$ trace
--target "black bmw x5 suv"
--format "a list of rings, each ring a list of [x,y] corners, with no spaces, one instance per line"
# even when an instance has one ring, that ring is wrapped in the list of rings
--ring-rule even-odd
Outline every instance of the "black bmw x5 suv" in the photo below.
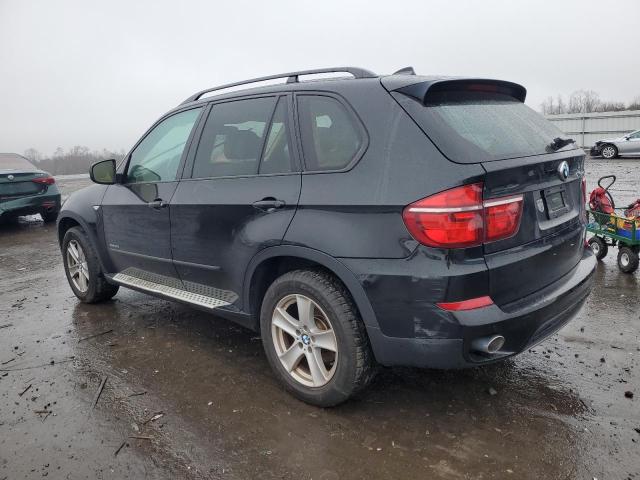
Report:
[[[368,384],[377,364],[443,368],[470,367],[508,358],[543,340],[567,323],[580,309],[590,291],[595,260],[585,245],[584,153],[524,103],[526,88],[511,82],[484,79],[417,76],[410,68],[385,77],[363,69],[347,67],[288,73],[200,91],[158,120],[118,165],[111,159],[93,165],[90,176],[96,184],[72,195],[64,205],[57,223],[66,275],[76,296],[83,302],[99,302],[113,297],[120,286],[187,303],[260,332],[268,361],[283,384],[301,400],[321,406],[337,405]],[[276,78],[288,79],[285,83],[230,92],[228,88]],[[345,72],[349,77],[301,81],[306,74]]]

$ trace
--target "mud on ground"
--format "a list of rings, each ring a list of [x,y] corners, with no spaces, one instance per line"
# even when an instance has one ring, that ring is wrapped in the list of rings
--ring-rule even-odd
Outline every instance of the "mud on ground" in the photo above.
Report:
[[[113,301],[98,305],[79,304],[66,283],[54,228],[31,217],[14,224],[0,225],[0,480],[47,477],[64,479],[97,478],[168,479],[249,478],[354,479],[358,478],[537,479],[599,478],[604,479],[640,478],[640,320],[638,276],[618,273],[614,252],[598,267],[595,289],[579,316],[560,332],[532,350],[500,365],[450,372],[384,368],[371,388],[349,403],[333,409],[321,410],[296,401],[279,387],[271,373],[256,335],[228,322],[178,304],[122,289]],[[640,160],[591,161],[587,165],[590,190],[598,176],[613,172],[619,177],[613,193],[622,204],[640,195]],[[87,179],[59,179],[64,194],[86,185]]]

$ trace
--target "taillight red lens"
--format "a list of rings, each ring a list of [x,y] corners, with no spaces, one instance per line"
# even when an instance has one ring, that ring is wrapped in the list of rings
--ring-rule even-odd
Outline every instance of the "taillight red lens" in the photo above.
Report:
[[[451,189],[420,200],[407,206],[403,212],[403,219],[411,235],[419,242],[428,246],[448,248],[464,248],[511,237],[518,231],[522,213],[523,195],[488,200],[483,202],[482,197],[483,183],[477,183]]]
[[[462,186],[445,191],[418,201],[406,207],[403,212],[403,219],[411,235],[422,244],[436,247],[455,248],[469,247],[481,243],[483,235],[482,202],[482,183]]]
[[[485,220],[485,241],[489,242],[508,238],[514,235],[518,230],[521,217],[523,200],[521,196],[486,201],[484,204]]]
[[[44,176],[46,177],[39,177],[32,180],[33,182],[41,184],[51,185],[55,183],[55,179],[53,177],[49,176]]]

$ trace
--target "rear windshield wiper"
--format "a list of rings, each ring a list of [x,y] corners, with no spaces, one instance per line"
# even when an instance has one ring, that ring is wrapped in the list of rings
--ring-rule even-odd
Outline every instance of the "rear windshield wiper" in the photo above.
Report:
[[[571,138],[566,138],[556,137],[551,143],[546,146],[547,151],[554,152],[570,144],[571,143],[575,143],[575,140]]]

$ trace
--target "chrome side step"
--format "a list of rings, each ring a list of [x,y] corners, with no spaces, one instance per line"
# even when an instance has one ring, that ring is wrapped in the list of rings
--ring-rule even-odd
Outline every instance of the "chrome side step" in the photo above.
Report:
[[[207,308],[214,309],[231,305],[231,303],[225,300],[184,290],[176,287],[129,275],[125,273],[119,273],[111,277],[114,281],[121,285],[160,295],[166,297]]]

